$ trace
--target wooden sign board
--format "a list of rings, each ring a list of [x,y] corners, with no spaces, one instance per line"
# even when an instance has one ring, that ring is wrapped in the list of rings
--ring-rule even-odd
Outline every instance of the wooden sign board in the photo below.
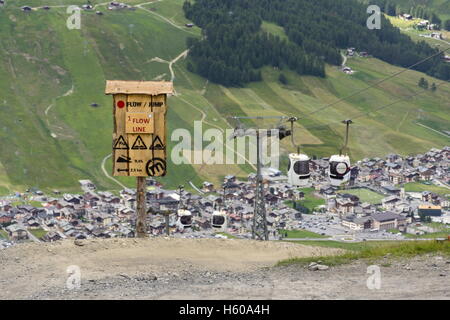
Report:
[[[105,94],[113,94],[114,106],[113,110],[114,120],[113,145],[113,176],[133,176],[137,177],[158,176],[164,176],[167,170],[166,161],[166,130],[167,94],[173,93],[173,84],[169,82],[133,81],[107,81]]]

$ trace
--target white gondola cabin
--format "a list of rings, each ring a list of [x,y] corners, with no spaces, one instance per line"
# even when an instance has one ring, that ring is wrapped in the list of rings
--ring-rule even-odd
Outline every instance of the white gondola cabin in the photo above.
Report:
[[[332,155],[329,160],[329,168],[328,172],[331,184],[335,186],[339,186],[349,181],[351,176],[351,166],[350,159],[348,155],[343,155],[344,150],[349,149],[347,148],[349,137],[349,128],[353,121],[349,119],[341,122],[346,124],[346,131],[345,140],[344,144],[339,153],[339,155]]]
[[[345,182],[349,181],[351,173],[351,165],[349,156],[339,155],[332,155],[329,160],[329,172],[328,172],[331,184],[335,186],[339,186]]]
[[[223,230],[221,231],[226,231],[227,225],[227,215],[225,211],[221,210],[222,211],[214,211],[211,220],[212,218],[211,224],[213,228]]]
[[[182,226],[184,228],[188,228],[192,227],[192,215],[190,211],[185,209],[180,209],[177,211],[178,219],[178,224]]]
[[[305,154],[293,153],[289,154],[288,177],[288,183],[293,186],[304,187],[308,185],[310,176],[310,170],[309,166],[310,162],[310,158]]]

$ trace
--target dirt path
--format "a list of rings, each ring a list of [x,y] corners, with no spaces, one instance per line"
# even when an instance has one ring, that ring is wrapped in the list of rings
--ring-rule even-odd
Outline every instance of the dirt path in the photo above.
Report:
[[[316,248],[288,243],[264,242],[245,240],[152,238],[143,240],[127,239],[90,240],[83,246],[77,246],[70,240],[53,243],[27,243],[0,251],[0,263],[2,271],[0,275],[0,299],[11,299],[24,298],[32,296],[47,297],[46,292],[59,292],[64,289],[68,275],[66,271],[69,266],[76,265],[81,269],[82,282],[87,284],[110,279],[126,279],[141,276],[155,275],[161,279],[184,274],[190,278],[206,272],[221,274],[254,272],[264,267],[271,266],[281,259],[297,256],[313,256],[336,253],[340,250],[321,248]],[[165,290],[164,281],[159,280],[160,293]],[[114,296],[118,293],[113,290],[110,294]]]
[[[168,23],[174,27],[184,32],[194,35],[197,35],[193,32],[192,32],[177,24],[171,20],[159,14],[144,7],[144,5],[152,3],[160,2],[163,0],[158,0],[160,1],[156,1],[139,4],[135,5],[135,7],[136,7],[143,10],[148,12],[158,17],[164,21]]]
[[[63,97],[71,96],[74,92],[74,87],[73,83],[71,87],[68,91],[61,95],[55,98],[52,103],[48,106],[44,112],[46,119],[47,125],[50,131],[50,135],[54,138],[58,138],[58,135],[61,136],[69,138],[73,138],[73,136],[59,133],[57,134],[51,131],[52,126],[59,129],[63,131],[64,129],[61,127],[55,124],[50,122],[49,112],[54,106],[57,100]],[[57,118],[55,115],[55,119]]]
[[[341,52],[341,56],[343,59],[341,66],[344,68],[346,65],[347,60],[347,56],[345,55]]]
[[[40,244],[28,243],[0,251],[0,263],[2,270],[0,274],[0,299],[291,299],[450,299],[448,287],[450,272],[450,260],[441,257],[425,256],[406,261],[387,260],[379,261],[381,272],[381,289],[373,290],[367,289],[367,264],[362,262],[331,268],[325,271],[311,271],[304,267],[295,266],[283,267],[272,267],[280,259],[298,256],[302,257],[335,254],[339,250],[279,242],[260,242],[245,240],[152,238],[144,240],[128,239],[88,240],[84,246],[75,246],[72,241]],[[66,285],[69,276],[66,269],[70,266],[80,267],[81,287],[69,290]]]
[[[408,110],[405,114],[404,116],[398,125],[396,129],[397,132],[399,132],[399,131],[405,120],[406,120],[410,113],[410,110]]]
[[[101,164],[101,168],[104,174],[107,178],[111,180],[122,188],[125,189],[126,189],[126,186],[116,179],[110,175],[107,171],[105,167],[106,161],[106,160],[112,156],[112,154],[109,154],[103,159]]]
[[[190,49],[188,49],[184,51],[178,56],[171,61],[170,61],[169,65],[169,69],[171,73],[171,81],[173,82],[175,78],[175,74],[173,68],[173,64],[177,62],[178,60],[182,58],[186,58],[188,54],[189,50]]]

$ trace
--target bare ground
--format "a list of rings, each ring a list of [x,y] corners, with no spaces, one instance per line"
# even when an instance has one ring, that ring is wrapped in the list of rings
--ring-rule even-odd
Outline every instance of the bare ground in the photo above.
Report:
[[[281,242],[260,242],[245,240],[155,238],[142,240],[130,239],[89,240],[79,247],[70,240],[48,244],[27,243],[0,251],[0,299],[450,299],[450,261],[444,257],[423,256],[401,261],[387,258],[378,263],[381,267],[381,289],[369,290],[366,285],[367,277],[367,263],[361,261],[323,271],[311,271],[301,266],[273,267],[279,260],[294,257],[320,256],[341,253],[338,249],[321,248]],[[68,278],[67,267],[77,265],[81,272],[81,288],[69,290],[65,285]]]

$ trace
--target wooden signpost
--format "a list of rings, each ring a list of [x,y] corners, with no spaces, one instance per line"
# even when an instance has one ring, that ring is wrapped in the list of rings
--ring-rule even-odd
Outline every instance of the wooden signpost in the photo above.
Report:
[[[146,237],[145,185],[145,177],[152,176],[157,177],[166,175],[167,168],[166,163],[166,129],[167,95],[173,93],[173,82],[141,81],[114,81],[106,81],[105,93],[113,95],[114,104],[113,111],[114,124],[112,157],[113,161],[113,176],[132,176],[137,177],[137,214],[136,233],[138,237]]]

